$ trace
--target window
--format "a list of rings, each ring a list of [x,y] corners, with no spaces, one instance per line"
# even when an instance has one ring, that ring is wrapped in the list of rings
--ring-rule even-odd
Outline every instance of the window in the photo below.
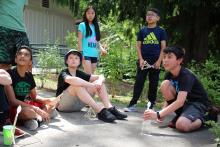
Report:
[[[42,0],[42,7],[49,8],[49,0]]]

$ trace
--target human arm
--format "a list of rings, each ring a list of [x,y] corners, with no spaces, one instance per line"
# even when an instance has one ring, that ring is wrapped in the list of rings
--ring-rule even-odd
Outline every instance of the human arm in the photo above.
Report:
[[[139,64],[141,68],[144,64],[144,60],[141,53],[141,41],[137,41],[136,46],[137,53],[139,61]]]
[[[161,42],[161,49],[159,57],[157,61],[155,62],[154,67],[157,69],[159,69],[162,61],[163,55],[163,51],[166,47],[166,41],[164,40],[162,41]]]
[[[103,45],[99,42],[98,42],[101,55],[106,55],[107,54],[107,50],[106,49],[107,45],[105,45],[107,44]]]
[[[38,108],[34,106],[32,106],[20,100],[16,99],[16,98],[13,87],[11,86],[13,85],[8,85],[6,86],[5,87],[5,91],[10,105],[13,106],[17,106],[21,105],[23,107],[29,107],[35,110],[36,112]]]
[[[73,86],[90,87],[93,87],[93,83],[86,81],[78,77],[66,75],[64,79],[65,82]]]
[[[175,101],[171,104],[164,108],[160,111],[159,112],[160,117],[163,118],[169,114],[175,111],[183,106],[186,100],[187,94],[187,92],[185,91],[179,91],[177,96],[177,100]],[[154,110],[148,109],[150,110],[146,110],[144,113],[144,120],[152,119],[156,120],[157,118],[157,114]]]
[[[0,70],[0,84],[3,85],[8,85],[12,84],[12,80],[10,76],[5,70],[1,69]]]
[[[78,31],[78,51],[82,52],[82,39],[83,37],[82,32]]]

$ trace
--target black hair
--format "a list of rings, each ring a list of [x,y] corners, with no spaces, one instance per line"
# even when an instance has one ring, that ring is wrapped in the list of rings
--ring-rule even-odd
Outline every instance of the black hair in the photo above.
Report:
[[[65,54],[64,58],[64,62],[67,67],[68,65],[66,62],[70,54],[76,55],[80,57],[80,65],[77,67],[80,67],[82,63],[82,54],[78,51],[74,49],[70,50]]]
[[[158,9],[154,8],[148,8],[146,12],[147,13],[149,11],[151,11],[155,13],[159,16],[160,16],[160,13]]]
[[[32,56],[32,50],[29,46],[23,45],[19,48],[18,49],[16,53],[16,56],[18,52],[22,49],[27,49],[25,50],[29,51],[31,57],[31,61],[33,57]]]
[[[83,21],[85,22],[86,28],[86,37],[91,36],[92,35],[92,31],[89,25],[89,23],[86,16],[86,12],[90,9],[93,9],[95,13],[95,16],[92,22],[95,28],[96,38],[97,41],[100,41],[101,36],[98,22],[97,15],[95,8],[91,6],[90,6],[86,8],[83,15]]]
[[[185,49],[181,47],[177,46],[171,46],[166,48],[162,51],[166,54],[171,53],[175,54],[175,55],[177,59],[184,58],[185,53]]]

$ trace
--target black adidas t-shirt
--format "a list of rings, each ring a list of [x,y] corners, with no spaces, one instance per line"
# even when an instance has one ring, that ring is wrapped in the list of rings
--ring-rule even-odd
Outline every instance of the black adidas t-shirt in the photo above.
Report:
[[[187,96],[187,100],[190,102],[200,102],[205,105],[207,106],[209,103],[207,92],[205,90],[203,86],[196,76],[188,69],[183,67],[182,66],[179,75],[176,77],[172,77],[174,76],[170,73],[166,73],[168,74],[164,78],[172,82],[172,86],[173,84],[175,88],[178,94],[179,91],[185,91],[188,93]]]
[[[12,79],[12,84],[16,98],[19,100],[24,101],[25,99],[25,97],[29,96],[31,90],[36,87],[36,84],[33,77],[32,73],[28,71],[26,72],[24,77],[22,77],[18,74],[17,69],[16,67],[12,69],[7,70],[10,75]]]
[[[66,83],[65,80],[65,79],[67,75],[72,76],[69,72],[69,70],[67,69],[63,69],[65,70],[62,70],[58,78],[58,83],[57,87],[56,96],[60,95],[64,90],[68,88],[70,84]],[[76,70],[76,77],[78,77],[86,81],[89,81],[91,76],[92,75],[87,74],[82,71],[78,70]]]
[[[145,26],[138,32],[137,37],[137,41],[141,41],[141,52],[143,59],[148,61],[148,63],[152,64],[158,60],[160,54],[161,48],[161,41],[166,41],[167,39],[167,35],[164,29],[158,26],[157,26],[153,28],[149,28]]]

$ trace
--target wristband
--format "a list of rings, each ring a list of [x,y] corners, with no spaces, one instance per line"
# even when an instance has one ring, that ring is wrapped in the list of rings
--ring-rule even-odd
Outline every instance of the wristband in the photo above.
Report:
[[[157,111],[156,114],[157,114],[157,118],[160,119],[161,119],[159,111]]]

